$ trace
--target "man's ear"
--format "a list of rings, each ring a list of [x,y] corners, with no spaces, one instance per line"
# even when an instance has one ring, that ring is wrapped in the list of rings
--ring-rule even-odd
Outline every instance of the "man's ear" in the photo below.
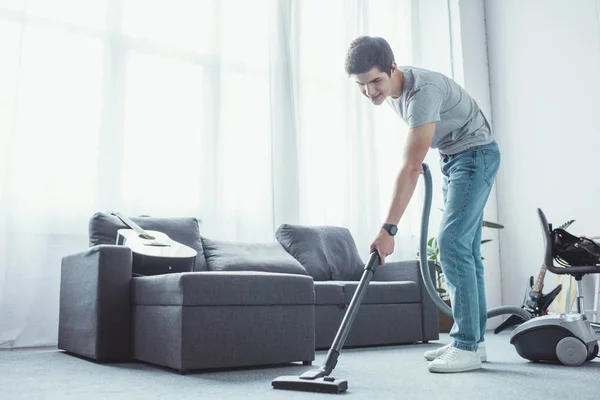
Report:
[[[391,69],[391,73],[394,73],[397,69],[397,64],[394,62],[392,62]]]

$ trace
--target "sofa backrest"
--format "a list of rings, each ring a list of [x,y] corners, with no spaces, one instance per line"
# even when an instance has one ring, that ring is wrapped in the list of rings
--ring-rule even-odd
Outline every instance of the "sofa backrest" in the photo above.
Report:
[[[175,217],[171,218],[159,217],[130,217],[130,219],[144,229],[158,231],[165,234],[175,241],[188,246],[196,250],[198,254],[195,263],[195,271],[206,271],[207,269],[201,238],[198,219],[191,217]],[[98,212],[91,217],[89,223],[89,245],[93,246],[101,244],[116,244],[117,230],[129,228],[118,218],[109,213],[102,212]]]
[[[355,243],[349,230],[345,227],[325,226],[308,226],[283,224],[276,230],[276,238],[289,253],[298,260],[315,281],[338,280],[346,281],[351,280],[355,281],[360,279],[364,268],[364,264],[360,257]]]

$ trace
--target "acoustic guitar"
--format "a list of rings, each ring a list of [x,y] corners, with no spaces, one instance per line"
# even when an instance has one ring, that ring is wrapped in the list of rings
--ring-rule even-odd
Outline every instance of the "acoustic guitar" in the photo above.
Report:
[[[165,233],[153,230],[145,230],[130,219],[116,212],[109,213],[119,218],[130,229],[118,229],[116,244],[128,246],[132,250],[133,260],[132,273],[136,276],[156,275],[168,273],[187,272],[193,271],[197,254],[196,250],[172,239]]]

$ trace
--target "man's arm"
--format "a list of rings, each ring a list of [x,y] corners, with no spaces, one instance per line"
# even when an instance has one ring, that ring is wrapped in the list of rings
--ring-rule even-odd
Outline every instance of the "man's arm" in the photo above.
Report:
[[[420,173],[422,172],[422,164],[431,145],[435,130],[436,123],[429,123],[409,129],[408,135],[404,152],[402,165],[396,179],[392,202],[386,218],[385,223],[397,225],[404,213],[411,199],[418,181]]]

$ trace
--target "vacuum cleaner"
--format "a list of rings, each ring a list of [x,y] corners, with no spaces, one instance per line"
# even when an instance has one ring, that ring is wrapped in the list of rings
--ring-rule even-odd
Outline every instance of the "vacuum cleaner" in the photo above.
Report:
[[[559,362],[568,366],[577,366],[596,357],[599,351],[597,337],[585,315],[580,313],[568,313],[570,314],[546,315],[533,318],[514,329],[511,334],[510,343],[514,345],[517,352],[520,356],[534,362],[544,361]]]
[[[330,376],[337,363],[339,356],[368,286],[380,262],[378,252],[374,251],[370,255],[369,259],[365,266],[361,279],[351,301],[325,360],[321,367],[307,371],[299,376],[281,376],[272,380],[272,388],[277,389],[332,393],[344,393],[348,388],[348,381]],[[423,208],[420,242],[420,268],[427,292],[434,302],[444,313],[451,316],[451,309],[441,299],[437,293],[433,284],[428,266],[427,253],[427,234],[432,198],[432,178],[428,165],[424,163],[423,168],[425,180],[425,202]],[[488,311],[488,317],[506,314],[517,314],[527,321],[531,318],[529,313],[518,307],[500,307]]]
[[[501,306],[488,310],[487,318],[508,314],[520,316],[525,323],[516,329],[511,342],[518,349],[536,349],[527,351],[543,360],[542,354],[549,354],[559,347],[561,351],[556,351],[563,362],[572,365],[580,361],[584,351],[587,359],[591,359],[594,352],[589,330],[585,326],[584,317],[570,316],[556,317],[545,316],[532,318],[530,313],[520,307],[512,306]],[[323,364],[317,369],[308,370],[299,376],[281,376],[272,380],[272,387],[276,389],[332,393],[341,393],[348,390],[348,381],[330,376],[337,363],[339,356],[368,286],[380,262],[378,252],[374,250],[365,266],[361,279]],[[421,274],[428,294],[439,309],[448,316],[452,316],[452,310],[439,296],[433,283],[428,266],[427,253],[427,236],[432,197],[432,179],[428,164],[422,163],[425,182],[425,199],[422,212],[419,257]],[[540,335],[547,335],[560,329],[570,330],[572,336],[566,334],[557,341],[542,340],[530,333],[538,330]],[[520,328],[525,334],[517,335]]]

